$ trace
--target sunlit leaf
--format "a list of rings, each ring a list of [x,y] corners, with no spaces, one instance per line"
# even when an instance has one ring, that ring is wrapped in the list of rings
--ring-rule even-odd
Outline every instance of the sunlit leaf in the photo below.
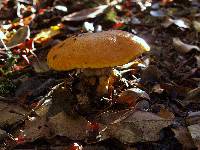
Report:
[[[161,10],[154,10],[150,11],[150,14],[154,17],[164,17],[165,15],[165,13]]]
[[[167,17],[163,23],[161,25],[165,27],[166,28],[167,28],[173,24],[174,24],[179,27],[182,28],[190,28],[190,26],[188,22],[189,21],[183,18],[181,19],[173,19],[169,17]]]
[[[199,32],[200,32],[200,22],[196,21],[193,21],[193,25],[196,31]]]
[[[200,48],[198,46],[186,44],[182,42],[179,38],[173,38],[173,44],[176,50],[179,52],[184,54],[189,52],[194,49],[198,51],[200,51]]]
[[[82,21],[87,19],[91,19],[96,17],[104,13],[104,12],[108,7],[108,5],[102,5],[97,7],[85,9],[80,11],[76,12],[73,13],[63,17],[62,20],[63,21]]]
[[[51,28],[41,30],[41,32],[36,35],[34,39],[35,42],[37,43],[41,43],[45,42],[49,40],[53,37],[59,34],[60,34],[60,30],[62,27],[58,25],[56,26],[51,26]]]
[[[22,43],[27,39],[30,37],[30,30],[28,26],[24,26],[19,29],[17,31],[10,40],[6,43],[7,47],[14,47],[21,43]]]

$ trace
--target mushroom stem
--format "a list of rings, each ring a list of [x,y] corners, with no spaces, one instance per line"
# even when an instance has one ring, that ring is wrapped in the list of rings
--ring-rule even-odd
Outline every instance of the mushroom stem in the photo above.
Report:
[[[82,72],[82,81],[89,83],[88,84],[88,86],[92,86],[96,85],[96,92],[98,93],[96,93],[98,97],[105,96],[107,94],[108,94],[109,83],[109,79],[113,72],[112,68],[105,68],[101,69],[83,69]],[[96,81],[94,81],[94,76],[96,79]]]

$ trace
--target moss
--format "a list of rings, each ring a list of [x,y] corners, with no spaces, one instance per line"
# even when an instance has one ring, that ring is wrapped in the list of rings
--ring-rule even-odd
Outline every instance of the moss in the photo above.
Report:
[[[3,79],[0,79],[0,96],[4,96],[13,95],[14,92],[16,88],[15,84],[10,80],[5,78],[1,78]]]

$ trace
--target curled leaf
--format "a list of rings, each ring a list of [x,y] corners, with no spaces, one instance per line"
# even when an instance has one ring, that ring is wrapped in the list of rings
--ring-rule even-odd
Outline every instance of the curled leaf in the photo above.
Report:
[[[198,46],[186,44],[182,42],[179,38],[173,38],[173,44],[176,50],[179,52],[184,54],[189,52],[194,49],[198,51],[200,51],[200,48]]]
[[[174,24],[179,27],[182,28],[190,28],[189,21],[184,18],[180,19],[173,19],[169,17],[167,17],[163,23],[161,25],[166,28],[167,28],[173,24]]]
[[[76,12],[73,13],[63,17],[62,20],[63,21],[82,21],[87,19],[91,19],[96,17],[104,13],[104,12],[108,7],[108,5],[102,5],[97,7],[85,9],[80,11]]]
[[[138,88],[133,88],[129,89],[125,91],[123,91],[120,95],[117,100],[118,103],[125,103],[129,105],[130,106],[135,106],[135,105],[137,102],[138,101],[142,98],[150,100],[150,98],[148,94],[144,91]]]
[[[30,37],[30,30],[28,26],[24,26],[19,29],[17,31],[10,40],[11,41],[9,41],[6,43],[7,47],[14,47],[21,43],[22,43],[27,39]]]

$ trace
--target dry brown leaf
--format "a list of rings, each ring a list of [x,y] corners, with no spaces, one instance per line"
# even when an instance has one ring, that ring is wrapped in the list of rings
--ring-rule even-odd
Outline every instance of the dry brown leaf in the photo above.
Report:
[[[39,73],[43,73],[49,71],[49,68],[46,62],[44,61],[38,61],[40,60],[33,62],[33,64],[32,64],[35,71],[35,72]]]
[[[97,7],[85,9],[80,11],[76,12],[73,13],[63,17],[62,20],[63,21],[82,21],[87,19],[91,19],[96,17],[104,13],[104,12],[108,7],[108,5],[102,5]]]
[[[199,103],[200,93],[200,87],[196,88],[188,92],[187,95],[183,101],[184,106],[185,105],[188,105],[190,103]]]
[[[198,21],[193,21],[193,26],[197,32],[200,32],[200,22]]]
[[[169,119],[174,119],[175,117],[173,113],[166,108],[165,109],[164,105],[160,105],[160,108],[158,113],[156,114],[162,118]]]
[[[148,94],[144,91],[138,88],[133,88],[129,89],[125,91],[122,92],[119,96],[116,101],[118,103],[128,104],[130,106],[135,106],[135,105],[137,102],[138,101],[141,99],[146,99],[150,100],[150,98]]]
[[[195,149],[195,146],[191,136],[188,129],[185,127],[176,127],[178,128],[174,128],[172,129],[175,134],[175,136],[177,139],[182,145],[184,150]]]
[[[196,55],[195,57],[197,62],[197,67],[200,68],[200,55]]]
[[[139,111],[135,111],[137,112],[134,112],[123,120],[114,122],[114,123],[107,126],[107,128],[106,128],[100,132],[101,138],[101,140],[109,138],[115,138],[119,140],[123,143],[129,143],[129,144],[137,142],[155,141],[159,140],[159,133],[162,128],[169,126],[172,122],[172,120],[170,120],[164,119],[152,113]]]
[[[52,117],[49,118],[49,122],[53,127],[55,134],[56,135],[65,136],[69,138],[69,139],[76,140],[82,140],[86,138],[87,136],[86,132],[87,128],[88,121],[84,118],[81,116],[70,116],[63,112],[61,112],[56,115]]]
[[[196,146],[199,150],[200,148],[200,124],[196,124],[188,126],[188,129]]]
[[[95,121],[100,123],[106,125],[110,124],[117,120],[122,120],[132,113],[133,112],[127,109],[126,110],[116,111],[110,111],[104,112],[99,115],[96,117]]]
[[[1,129],[0,130],[0,140],[2,140],[6,137],[8,137],[8,136],[7,132]]]
[[[198,112],[190,112],[187,117],[186,120],[187,125],[191,125],[198,124],[200,123],[200,111],[196,111]]]
[[[151,65],[149,66],[142,72],[141,77],[142,81],[147,82],[157,82],[161,80],[162,73],[161,72],[158,68],[157,66]]]
[[[189,52],[194,49],[198,51],[200,51],[200,48],[198,46],[186,44],[182,42],[179,38],[173,38],[173,44],[176,50],[179,52],[184,54]]]
[[[2,102],[0,102],[0,127],[3,127],[12,125],[23,119],[26,114],[28,114],[28,111],[21,107],[15,104],[9,104]]]
[[[41,116],[43,117],[30,117],[28,121],[27,119],[25,122],[25,126],[23,130],[19,130],[21,131],[17,134],[17,138],[19,136],[24,138],[25,142],[32,142],[39,138],[45,137],[46,138],[50,138],[54,136],[53,131],[51,126],[47,121],[47,120],[46,116]]]

